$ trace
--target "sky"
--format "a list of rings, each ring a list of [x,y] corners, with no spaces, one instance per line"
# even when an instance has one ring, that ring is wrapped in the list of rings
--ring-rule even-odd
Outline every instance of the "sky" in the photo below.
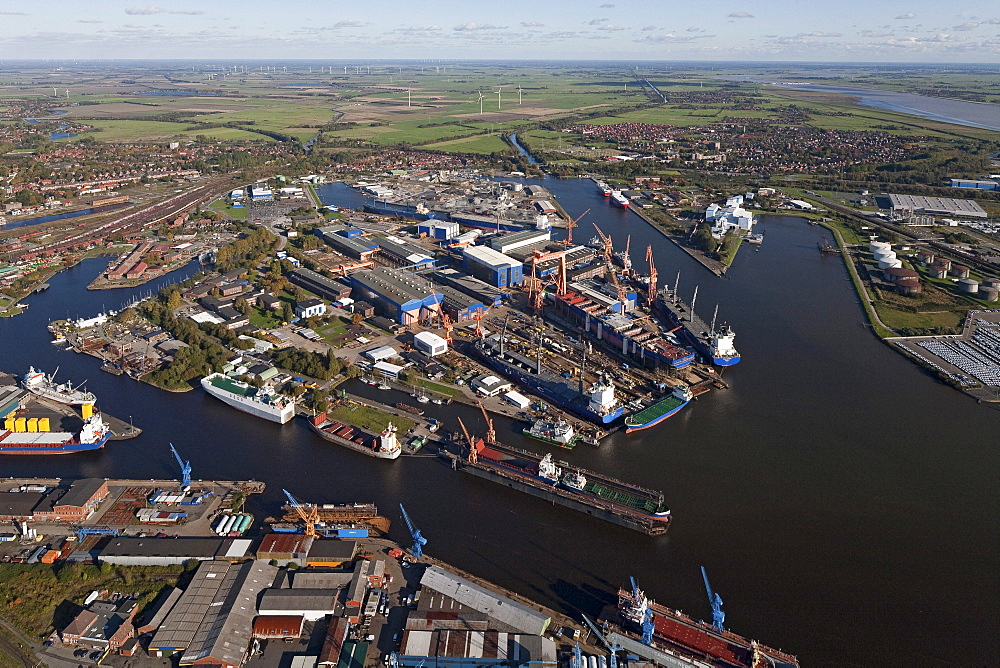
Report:
[[[373,61],[385,59],[630,60],[729,60],[756,61],[1000,63],[1000,0],[969,0],[953,4],[944,0],[365,0],[349,2],[341,0],[158,0],[154,3],[112,0],[0,0],[0,60],[43,59],[355,59]]]

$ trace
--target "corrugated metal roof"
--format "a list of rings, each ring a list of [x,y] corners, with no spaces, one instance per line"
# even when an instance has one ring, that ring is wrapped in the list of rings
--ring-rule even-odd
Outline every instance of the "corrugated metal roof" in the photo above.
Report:
[[[488,590],[450,573],[436,566],[430,566],[425,571],[421,580],[421,586],[437,591],[470,608],[484,612],[494,619],[508,627],[526,633],[541,635],[549,624],[550,618],[544,614],[506,597]]]

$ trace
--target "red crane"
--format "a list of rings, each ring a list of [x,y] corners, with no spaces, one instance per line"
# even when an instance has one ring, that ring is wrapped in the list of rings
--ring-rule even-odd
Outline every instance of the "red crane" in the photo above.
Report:
[[[477,403],[482,412],[487,425],[486,438],[486,443],[493,446],[496,442],[496,433],[494,427],[493,422],[489,417],[483,405],[479,399],[477,399]]]
[[[478,454],[475,445],[464,424],[460,418],[457,418],[458,421],[469,447],[468,461],[472,464],[476,463]]]
[[[647,297],[650,306],[654,305],[657,292],[657,271],[655,267],[651,245],[648,245],[646,251],[646,259],[649,265],[649,279]]]

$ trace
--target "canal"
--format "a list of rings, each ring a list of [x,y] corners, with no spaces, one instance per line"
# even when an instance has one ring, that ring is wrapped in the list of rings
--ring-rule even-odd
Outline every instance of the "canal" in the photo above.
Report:
[[[98,361],[51,345],[44,325],[53,318],[94,314],[148,289],[88,293],[85,286],[107,262],[92,259],[52,278],[50,291],[30,297],[30,309],[19,317],[0,320],[0,339],[5,343],[0,368],[21,374],[32,364],[86,385],[100,397],[100,408],[145,429],[139,439],[111,444],[101,452],[61,458],[13,458],[2,461],[3,475],[177,477],[168,441],[193,463],[195,479],[264,479],[269,489],[249,507],[259,519],[278,510],[283,486],[307,502],[375,502],[393,521],[393,537],[405,540],[397,505],[401,500],[428,540],[427,553],[571,614],[596,614],[632,576],[656,601],[704,619],[711,616],[698,566],[705,565],[734,631],[799,655],[804,665],[998,665],[997,566],[1000,561],[997,488],[999,413],[937,382],[871,335],[840,258],[819,255],[816,244],[829,233],[794,217],[762,217],[763,246],[743,248],[725,279],[716,278],[634,214],[608,205],[588,179],[541,180],[573,217],[592,209],[581,222],[577,239],[589,238],[593,222],[612,235],[620,249],[630,234],[633,264],[642,269],[646,245],[653,247],[661,281],[672,283],[678,270],[683,297],[699,285],[698,312],[709,317],[717,302],[720,317],[733,325],[743,361],[723,374],[731,389],[711,392],[656,429],[613,437],[598,449],[581,446],[559,458],[664,492],[676,519],[666,537],[647,537],[457,472],[432,456],[405,457],[393,462],[377,461],[320,440],[298,420],[281,427],[239,413],[200,392],[171,393],[98,371]],[[427,405],[452,430],[455,415],[482,434],[477,410]],[[516,424],[498,419],[500,438],[516,438]]]

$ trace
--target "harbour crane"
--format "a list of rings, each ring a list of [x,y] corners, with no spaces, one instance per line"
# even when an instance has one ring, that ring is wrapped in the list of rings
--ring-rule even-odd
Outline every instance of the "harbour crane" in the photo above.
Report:
[[[415,560],[421,559],[423,547],[428,541],[421,535],[420,530],[415,527],[402,504],[398,504],[405,522],[414,542],[411,548],[411,554]]]
[[[652,246],[648,244],[646,251],[646,257],[649,267],[649,279],[647,297],[648,303],[651,308],[655,303],[657,291],[657,280],[658,276],[653,257]]]
[[[627,237],[626,247],[621,257],[623,266],[623,276],[630,276],[632,272],[632,266],[630,254],[630,241],[631,237],[630,233]]]
[[[605,234],[595,223],[594,227],[603,242],[603,254],[608,274],[610,275],[611,281],[615,287],[622,314],[626,313],[627,307],[627,289],[620,283],[612,260],[613,254],[613,241],[611,237]]]
[[[283,491],[289,502],[300,516],[305,525],[305,536],[314,537],[317,535],[316,530],[316,525],[319,521],[319,517],[318,506],[311,504],[302,504],[295,499],[288,491],[283,489]]]
[[[576,225],[591,209],[589,208],[575,219],[570,218],[569,222],[567,224],[567,234],[566,245],[572,245],[572,235],[573,229]]]
[[[191,487],[191,468],[190,461],[183,461],[178,452],[171,442],[170,444],[170,448],[181,469],[181,488],[186,491]]]
[[[725,614],[722,608],[723,602],[720,596],[712,590],[707,575],[705,567],[702,565],[701,570],[712,611],[713,621],[713,626],[720,632],[724,630],[723,624],[725,619]]]
[[[486,443],[493,446],[496,442],[496,434],[493,422],[488,415],[481,401],[477,397],[477,403],[482,412],[487,425],[486,438]]]
[[[611,237],[607,235],[598,227],[596,223],[592,223],[602,242],[602,252],[607,265],[611,266],[613,261],[613,241]]]
[[[634,605],[641,615],[641,619],[636,620],[640,624],[642,632],[641,642],[648,646],[652,646],[652,639],[655,628],[653,620],[653,614],[642,591],[638,589],[634,577],[630,576],[630,583],[632,588]]]
[[[624,648],[616,643],[612,645],[594,623],[590,619],[583,615],[584,620],[609,651],[609,668],[617,668],[617,652],[622,650]]]
[[[476,463],[478,454],[474,443],[466,427],[459,416],[457,419],[464,435],[469,448],[468,460],[470,464]]]

